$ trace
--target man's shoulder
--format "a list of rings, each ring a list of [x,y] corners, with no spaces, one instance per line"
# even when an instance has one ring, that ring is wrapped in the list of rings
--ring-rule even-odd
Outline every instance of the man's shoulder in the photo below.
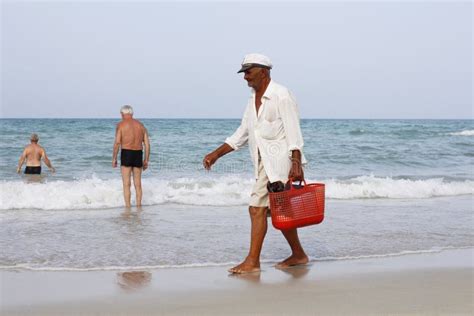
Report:
[[[25,149],[33,149],[39,147],[39,145],[29,144],[25,146]]]
[[[43,151],[44,149],[43,147],[37,144],[36,145],[32,144],[30,144],[25,146],[25,151],[30,153],[33,152],[39,151]]]
[[[272,95],[277,97],[278,103],[279,104],[287,104],[288,102],[292,103],[296,102],[294,97],[292,93],[290,92],[288,88],[280,84],[276,83],[272,81]]]
[[[279,98],[282,98],[291,97],[291,93],[287,87],[281,84],[277,83],[272,80],[272,94],[276,94]]]
[[[139,126],[143,128],[144,128],[144,124],[140,121],[136,119],[134,119],[134,123]]]

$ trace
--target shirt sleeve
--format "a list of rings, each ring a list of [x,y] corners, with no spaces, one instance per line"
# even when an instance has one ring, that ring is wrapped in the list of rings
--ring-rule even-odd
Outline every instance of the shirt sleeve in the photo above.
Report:
[[[249,109],[248,105],[245,111],[240,125],[231,137],[226,138],[225,142],[235,150],[237,150],[244,146],[248,141],[248,121],[247,123],[248,117],[248,110]]]
[[[300,126],[300,119],[299,114],[298,107],[294,98],[290,93],[289,95],[282,98],[279,103],[279,110],[285,131],[288,148],[288,154],[290,158],[293,150],[298,150],[302,151],[304,143]]]

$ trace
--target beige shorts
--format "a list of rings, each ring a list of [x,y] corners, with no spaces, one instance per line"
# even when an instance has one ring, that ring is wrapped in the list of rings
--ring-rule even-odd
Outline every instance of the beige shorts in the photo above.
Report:
[[[269,207],[269,200],[267,187],[267,183],[269,180],[266,173],[262,163],[259,159],[258,174],[258,178],[252,189],[249,206],[258,207]]]

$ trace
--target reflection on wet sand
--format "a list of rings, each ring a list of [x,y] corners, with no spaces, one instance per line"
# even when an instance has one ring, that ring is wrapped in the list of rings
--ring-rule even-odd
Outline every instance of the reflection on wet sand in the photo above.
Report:
[[[287,274],[291,275],[292,277],[297,279],[300,278],[304,277],[309,271],[310,269],[310,265],[296,265],[298,266],[294,266],[286,268],[275,268],[286,273]]]
[[[260,272],[247,273],[241,274],[237,274],[233,273],[229,274],[229,277],[237,279],[246,281],[252,283],[260,283],[261,276],[261,272],[259,271]]]
[[[145,271],[129,271],[125,272],[117,272],[117,283],[122,289],[127,290],[137,290],[141,288],[146,287],[150,282],[152,278],[152,273]]]

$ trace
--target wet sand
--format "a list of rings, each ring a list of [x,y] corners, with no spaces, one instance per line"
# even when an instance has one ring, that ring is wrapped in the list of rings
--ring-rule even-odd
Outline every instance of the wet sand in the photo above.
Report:
[[[225,266],[129,271],[88,271],[84,272],[64,271],[1,271],[1,315],[104,315],[111,314],[130,315],[153,314],[176,315],[244,315],[252,314],[277,315],[373,315],[386,314],[421,315],[474,315],[473,293],[474,289],[474,249],[461,249],[432,253],[376,258],[315,262],[303,267],[297,267],[282,271],[267,264],[263,265],[262,272],[239,276],[229,275]]]

